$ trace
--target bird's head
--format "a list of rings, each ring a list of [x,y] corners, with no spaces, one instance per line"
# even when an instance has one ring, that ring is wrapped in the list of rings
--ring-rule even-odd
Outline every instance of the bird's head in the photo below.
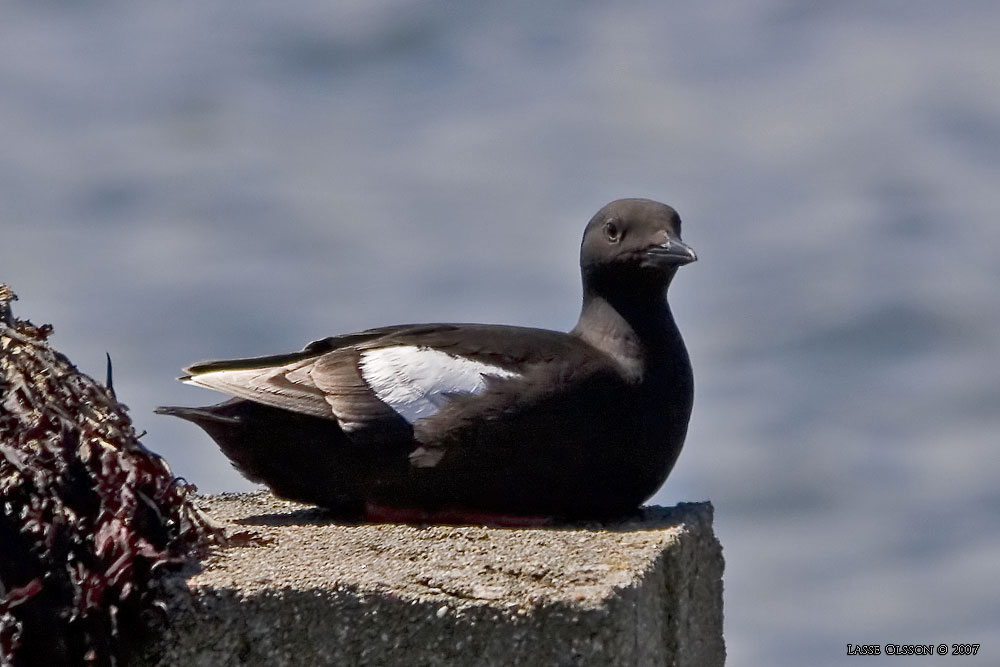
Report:
[[[647,199],[619,199],[608,204],[595,214],[586,227],[581,246],[581,265],[585,286],[636,288],[643,286],[666,288],[678,267],[697,260],[694,250],[681,241],[681,220],[676,211],[668,205]]]

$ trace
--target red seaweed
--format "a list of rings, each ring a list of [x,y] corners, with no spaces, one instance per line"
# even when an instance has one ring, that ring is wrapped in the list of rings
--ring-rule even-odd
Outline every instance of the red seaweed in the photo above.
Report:
[[[193,486],[173,476],[165,460],[142,445],[127,414],[127,408],[116,400],[113,391],[78,371],[69,360],[47,344],[52,328],[13,318],[8,304],[16,298],[6,285],[0,284],[0,665],[117,665],[144,634],[162,605],[161,580],[166,573],[197,563],[216,536],[208,519],[192,504]]]

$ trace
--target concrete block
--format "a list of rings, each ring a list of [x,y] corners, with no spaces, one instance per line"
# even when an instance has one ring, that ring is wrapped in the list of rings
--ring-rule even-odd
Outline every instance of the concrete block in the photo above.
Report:
[[[314,509],[258,493],[203,496],[202,507],[225,524],[236,545],[216,550],[206,562],[203,571],[184,582],[176,579],[169,625],[136,662],[151,666],[306,665],[439,666],[486,667],[587,665],[710,667],[725,664],[722,630],[722,554],[712,530],[712,506],[708,503],[644,508],[641,517],[626,523],[555,528],[504,529],[469,526],[354,525],[337,522]]]

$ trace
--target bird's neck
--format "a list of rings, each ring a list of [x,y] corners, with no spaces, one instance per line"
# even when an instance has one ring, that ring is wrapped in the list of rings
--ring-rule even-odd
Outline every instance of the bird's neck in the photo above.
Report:
[[[572,333],[617,361],[629,375],[639,381],[653,367],[674,357],[679,346],[683,351],[683,343],[669,307],[665,288],[662,283],[652,286],[641,286],[627,291],[586,286],[580,318]]]

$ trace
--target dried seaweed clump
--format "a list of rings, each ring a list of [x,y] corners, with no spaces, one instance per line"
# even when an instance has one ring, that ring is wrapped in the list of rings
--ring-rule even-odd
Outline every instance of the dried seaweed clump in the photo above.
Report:
[[[118,664],[161,604],[162,574],[198,559],[213,533],[206,518],[190,503],[191,486],[174,478],[165,461],[141,445],[123,406],[116,401],[113,392],[82,373],[45,341],[53,329],[13,318],[9,306],[15,295],[0,283],[0,665],[111,665]]]

